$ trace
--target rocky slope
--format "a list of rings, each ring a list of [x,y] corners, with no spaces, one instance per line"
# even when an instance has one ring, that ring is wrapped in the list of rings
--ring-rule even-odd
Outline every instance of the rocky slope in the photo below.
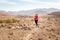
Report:
[[[9,24],[5,23],[0,23],[0,40],[60,40],[60,18],[51,18],[53,17],[49,18],[51,17],[45,17],[47,18],[43,17],[40,17],[39,20],[39,24],[38,22],[39,26],[40,27],[36,27],[34,22],[33,17],[31,18],[28,17],[24,18],[19,18],[20,21],[15,23],[7,23]]]
[[[52,15],[58,17],[60,17],[60,11],[56,12],[53,12],[48,14],[48,15]]]

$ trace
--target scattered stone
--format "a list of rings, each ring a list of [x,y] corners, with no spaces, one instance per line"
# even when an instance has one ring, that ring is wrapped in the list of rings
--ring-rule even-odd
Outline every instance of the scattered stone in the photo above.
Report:
[[[12,29],[15,29],[15,27],[12,27]]]
[[[11,27],[8,27],[8,29],[11,29]]]
[[[49,38],[51,39],[50,35]]]
[[[1,27],[5,27],[2,23]]]
[[[15,27],[18,29],[21,27],[17,26]]]
[[[22,25],[27,26],[25,24]]]
[[[13,35],[13,32],[10,32],[9,35]]]
[[[40,38],[38,38],[38,40],[43,40]]]
[[[10,38],[10,36],[7,37]]]
[[[53,29],[51,29],[51,31],[56,31]]]
[[[47,31],[51,31],[52,30],[46,29]]]
[[[58,40],[57,38],[56,40]]]
[[[60,33],[58,32],[57,34],[59,35]]]
[[[33,40],[31,37],[30,40]]]
[[[28,28],[28,30],[31,30],[31,28]]]
[[[33,33],[32,33],[33,35],[35,34]]]

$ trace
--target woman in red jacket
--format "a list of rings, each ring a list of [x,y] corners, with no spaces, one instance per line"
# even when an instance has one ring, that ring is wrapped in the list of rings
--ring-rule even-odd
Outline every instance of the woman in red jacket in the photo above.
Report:
[[[36,13],[34,18],[36,26],[38,26],[38,13],[37,15]]]

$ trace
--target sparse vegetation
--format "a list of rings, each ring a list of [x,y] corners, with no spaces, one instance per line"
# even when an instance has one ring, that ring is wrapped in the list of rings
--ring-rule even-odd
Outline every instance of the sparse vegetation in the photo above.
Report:
[[[19,20],[12,18],[12,19],[0,20],[0,23],[12,23],[19,22]]]
[[[48,39],[53,40],[60,40],[59,37],[60,39],[59,35],[60,37],[60,25],[57,24],[60,24],[60,18],[50,18],[52,17],[41,18],[43,17],[39,18],[39,19],[38,23],[39,21],[38,25],[39,23],[39,28],[35,26],[34,21],[34,20],[35,19],[26,17],[25,19],[25,17],[21,18],[23,17],[19,18],[19,20],[15,18],[6,19],[2,20],[0,20],[0,33],[1,31],[0,36],[1,39],[0,40],[4,39],[7,40],[5,39],[10,40],[8,39],[13,40],[50,40]]]
[[[48,20],[50,20],[49,16],[47,19]]]

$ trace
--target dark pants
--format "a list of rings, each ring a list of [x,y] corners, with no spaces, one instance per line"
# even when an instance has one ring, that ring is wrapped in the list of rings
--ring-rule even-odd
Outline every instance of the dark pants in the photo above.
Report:
[[[37,27],[38,25],[38,20],[35,20],[35,23]]]

